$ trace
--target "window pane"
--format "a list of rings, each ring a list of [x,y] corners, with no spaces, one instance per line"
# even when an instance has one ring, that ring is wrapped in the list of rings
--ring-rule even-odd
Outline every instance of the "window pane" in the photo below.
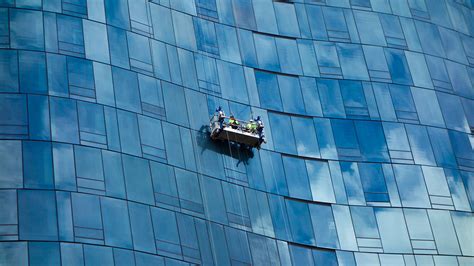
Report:
[[[278,75],[278,83],[280,91],[284,111],[290,113],[305,114],[305,107],[298,78],[289,76]]]
[[[419,166],[407,165],[393,165],[396,180],[399,190],[401,200],[404,207],[412,207],[429,208],[431,207],[427,192],[426,187],[421,169]]]
[[[255,71],[255,77],[260,99],[260,103],[263,108],[271,109],[281,111],[283,111],[282,104],[279,87],[277,79],[277,75],[266,72],[259,71]]]
[[[107,23],[116,27],[122,28],[128,30],[130,29],[129,12],[128,7],[127,9],[128,4],[128,0],[118,0],[120,1],[112,0],[104,0],[105,4],[106,15]]]
[[[311,223],[311,219],[308,207],[308,204],[302,202],[291,200],[286,200],[286,204],[291,228],[292,235],[295,242],[309,245],[315,245],[315,239]]]
[[[168,256],[179,258],[181,254],[180,242],[177,224],[176,221],[175,213],[167,210],[156,208],[151,208],[151,214],[153,222],[156,242],[158,254]]]
[[[319,79],[317,83],[321,99],[322,109],[323,113],[325,117],[336,117],[345,118],[345,114],[343,100],[341,93],[340,94],[339,84],[337,80],[331,80]]]
[[[10,29],[11,47],[14,49],[44,50],[44,42],[43,23],[42,12],[36,11],[17,9],[10,9]]]
[[[313,120],[309,118],[298,117],[294,116],[292,119],[293,130],[295,135],[296,143],[296,147],[298,155],[317,158],[320,157],[319,148],[317,141],[316,134],[314,129]]]
[[[30,93],[39,93],[46,94],[47,90],[46,65],[46,57],[44,53],[38,52],[24,51],[19,52],[19,66],[20,72],[19,71],[20,82],[20,91]]]
[[[287,129],[291,128],[291,121],[290,116],[274,113],[269,113],[269,121],[271,126],[274,130],[272,131],[273,139],[275,150],[283,152],[292,154],[296,154],[297,152],[294,140],[293,130],[280,130],[285,128]]]
[[[106,245],[122,247],[132,249],[132,238],[130,230],[130,226],[127,202],[121,200],[109,198],[101,198],[101,207],[104,227],[104,231],[105,241]]]
[[[329,205],[315,204],[309,204],[309,208],[311,216],[313,228],[316,238],[316,246],[321,247],[335,249],[339,249],[338,235],[337,237],[336,227],[332,213],[332,209]],[[321,253],[317,255],[322,255]]]
[[[428,214],[432,228],[438,252],[442,254],[446,254],[461,255],[461,251],[457,240],[455,230],[453,225],[451,216],[449,211],[433,210],[428,210]]]
[[[384,250],[384,252],[403,253],[411,253],[412,251],[407,229],[405,223],[403,213],[401,209],[375,208],[374,210],[375,212]]]
[[[318,201],[331,203],[335,203],[335,198],[331,176],[327,162],[318,161],[312,160],[306,160],[306,166],[309,178],[311,185],[312,197],[313,201]]]
[[[257,55],[259,67],[266,70],[275,71],[280,71],[280,65],[277,52],[275,40],[273,37],[268,36],[260,34],[254,34],[254,39],[256,51],[258,51]]]
[[[56,199],[53,191],[27,190],[18,190],[19,224],[19,231],[20,239],[29,240],[46,240],[57,241],[58,239],[56,208]],[[38,208],[38,202],[41,202],[41,208]]]
[[[77,110],[76,101],[68,99],[55,98],[50,98],[51,119],[51,123],[52,139],[56,141],[79,144],[79,134],[78,125]]]
[[[144,203],[151,205],[154,205],[154,200],[152,183],[151,178],[148,161],[143,159],[138,158],[124,155],[122,157],[125,176],[125,182],[127,191],[128,199]]]
[[[47,142],[42,142],[24,141],[23,144],[24,178],[24,182],[25,188],[37,188],[50,189],[54,188],[53,172],[52,165],[52,153],[51,144]]]
[[[0,143],[0,169],[3,169],[0,172],[0,188],[18,188],[23,187],[22,152],[22,146],[21,142],[17,141],[12,141],[2,140]]]
[[[303,199],[311,200],[311,195],[310,186],[308,178],[304,160],[296,157],[282,156],[290,196]]]

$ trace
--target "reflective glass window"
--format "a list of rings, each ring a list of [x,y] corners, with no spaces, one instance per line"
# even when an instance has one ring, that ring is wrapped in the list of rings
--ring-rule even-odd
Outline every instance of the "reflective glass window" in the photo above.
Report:
[[[474,98],[474,92],[472,83],[468,82],[470,81],[469,75],[473,75],[468,73],[467,69],[464,65],[447,60],[445,62],[451,82],[454,90],[458,95],[470,98]]]
[[[311,200],[311,195],[310,186],[305,165],[305,161],[301,159],[287,156],[282,156],[288,187],[290,197],[294,197],[304,199]]]
[[[149,75],[153,75],[153,70],[152,59],[150,49],[149,39],[146,37],[135,33],[127,32],[127,37],[131,69],[137,72]]]
[[[121,247],[132,249],[132,236],[130,230],[130,225],[127,202],[121,200],[110,198],[101,198],[101,209],[103,220],[105,241],[106,245]]]
[[[291,200],[286,200],[286,205],[288,213],[293,241],[304,244],[310,245],[314,245],[316,244],[314,235],[311,223],[311,218],[308,206],[308,204],[303,202]]]
[[[29,261],[30,265],[61,265],[60,256],[59,243],[49,242],[29,242],[28,245],[28,253]]]
[[[282,161],[280,153],[270,152],[272,151],[261,150],[260,153],[261,163],[267,191],[281,195],[288,195],[288,190]]]
[[[382,124],[379,122],[355,121],[355,127],[362,155],[365,159],[369,161],[380,162],[388,162],[389,160],[388,149],[385,140]]]
[[[67,97],[69,94],[67,66],[66,56],[47,53],[47,73],[49,93],[50,95],[63,96]]]
[[[143,159],[125,155],[122,156],[123,162],[125,181],[126,188],[128,199],[131,200],[151,205],[154,205],[154,199],[152,182],[149,167],[148,161]]]
[[[76,98],[85,100],[94,101],[95,97],[96,97],[94,79],[93,66],[91,61],[77,58],[73,57],[67,57],[68,76],[69,86],[69,90],[72,98]]]
[[[332,214],[332,210],[331,206],[327,205],[319,204],[309,204],[309,208],[311,216],[312,223],[316,238],[316,246],[321,247],[335,249],[339,248],[339,244],[337,235],[335,222]],[[316,254],[319,255],[324,255],[322,254]]]
[[[259,191],[245,188],[245,192],[247,200],[249,213],[253,232],[264,235],[270,237],[274,237],[275,235],[273,226],[271,218],[270,209],[266,193]]]
[[[33,95],[28,95],[28,102],[29,118],[29,134],[31,139],[44,140],[50,140],[51,136],[50,125],[49,102],[47,96]]]
[[[280,71],[280,65],[276,47],[275,38],[270,36],[259,34],[253,34],[255,46],[256,51],[258,51],[257,55],[258,63],[260,68],[272,71]]]
[[[451,214],[456,231],[458,239],[461,249],[463,256],[471,256],[474,254],[473,245],[473,234],[467,234],[464,232],[468,232],[473,228],[474,224],[474,218],[471,214],[462,212],[452,212]]]
[[[359,163],[359,171],[366,201],[369,202],[390,202],[384,175],[381,165],[377,164],[369,163]]]
[[[0,87],[0,91],[5,92],[18,92],[19,88],[19,84],[18,79],[19,73],[18,66],[17,51],[5,50],[0,50],[0,67],[2,70],[0,73],[0,84],[2,84]]]
[[[350,44],[346,44],[338,43],[336,47],[338,52],[341,66],[343,74],[345,79],[369,80],[369,76],[367,70],[366,63],[364,59],[364,55],[362,49],[360,45]]]
[[[84,257],[85,265],[114,265],[113,252],[112,248],[108,247],[91,245],[84,245],[83,248]]]
[[[192,17],[186,14],[172,10],[172,17],[176,42],[177,46],[190,50],[195,51],[197,48]]]
[[[167,120],[170,122],[185,126],[189,126],[188,118],[186,108],[181,107],[186,106],[185,97],[183,88],[167,82],[163,82],[162,84],[165,107],[167,115]]]
[[[358,119],[363,119],[369,117],[369,111],[367,105],[366,99],[364,93],[364,88],[360,82],[356,82],[344,80],[341,80],[339,83],[342,97],[343,99],[344,105],[348,118]]]
[[[78,18],[64,15],[57,15],[58,44],[59,52],[63,54],[80,57],[84,57],[85,55],[84,39],[82,19]]]
[[[280,91],[281,98],[283,105],[283,109],[285,112],[292,113],[305,114],[305,108],[301,91],[299,80],[298,78],[289,76],[282,75],[278,75],[278,83]],[[275,89],[277,88],[272,88]]]
[[[428,214],[434,237],[438,251],[442,254],[446,254],[461,255],[461,251],[456,236],[455,229],[453,225],[452,219],[449,211],[435,210],[428,210]]]
[[[422,54],[406,51],[405,50],[405,54],[412,76],[414,85],[418,87],[433,88],[433,86],[430,74],[424,57]]]
[[[227,61],[238,64],[241,64],[241,61],[236,31],[234,27],[232,27],[220,24],[216,24],[216,33],[217,39],[219,46],[219,54],[221,59]]]
[[[274,129],[272,133],[273,138],[274,146],[277,151],[281,151],[287,153],[294,154],[298,153],[297,152],[295,144],[295,139],[292,130],[278,130],[280,129],[287,128],[287,129],[292,127],[291,121],[291,117],[289,116],[276,113],[269,113],[269,121],[272,128]]]
[[[19,9],[11,9],[9,13],[10,15],[10,37],[11,47],[14,49],[43,50],[44,48],[44,42],[43,21],[42,12],[29,10]]]
[[[446,129],[442,129],[438,128],[428,127],[428,134],[430,138],[436,160],[438,165],[443,167],[452,168],[456,167],[456,161],[450,140]]]
[[[204,214],[204,208],[197,174],[191,172],[176,168],[175,170],[176,180],[176,184],[179,195],[180,200],[179,201],[182,209],[188,211],[200,214]],[[169,190],[173,190],[172,186]]]
[[[156,242],[158,254],[163,255],[174,257],[181,255],[180,241],[175,213],[164,209],[155,208],[151,208],[151,214],[153,222]]]
[[[359,34],[361,39],[361,43],[370,44],[381,46],[386,46],[386,43],[382,27],[379,18],[376,13],[369,12],[363,11],[353,11],[354,15],[357,26],[359,30]]]
[[[257,60],[257,56],[256,54],[254,41],[252,32],[242,29],[237,29],[237,34],[238,34],[242,64],[247,66],[256,67],[258,66]]]
[[[334,266],[338,265],[338,264],[335,251],[314,249],[312,252],[313,252],[313,258],[317,266],[318,265],[329,265]]]
[[[256,28],[256,24],[255,20],[253,7],[252,2],[251,0],[233,0],[232,3],[234,14],[236,25],[247,29],[255,30]]]
[[[53,191],[29,190],[20,190],[18,193],[18,203],[19,211],[18,215],[19,223],[19,235],[20,239],[29,240],[44,240],[58,241],[58,233],[56,209],[56,199]],[[41,208],[38,208],[38,202],[41,202]]]
[[[411,253],[412,251],[407,228],[406,227],[403,213],[401,209],[389,208],[376,208],[374,209],[384,250],[384,252],[403,253]]]
[[[100,244],[104,244],[103,239],[104,239],[103,234],[102,220],[100,208],[100,200],[98,196],[89,195],[80,193],[72,193],[71,197],[72,201],[72,207],[74,230],[74,236],[76,241],[88,243]],[[83,210],[87,210],[87,212],[81,211]]]
[[[412,85],[413,83],[408,64],[407,60],[404,53],[402,51],[393,49],[385,49],[385,58],[386,56],[388,66],[393,82],[406,85]]]
[[[281,111],[283,111],[282,102],[280,94],[279,86],[277,78],[277,75],[271,73],[260,71],[255,71],[255,78],[259,94],[260,101],[261,107]]]
[[[95,22],[88,20],[83,20],[84,36],[85,50],[86,58],[104,63],[110,63],[109,49],[108,46],[107,30],[105,25]]]
[[[136,73],[129,71],[124,70],[120,68],[115,68],[115,66],[112,70],[113,76],[113,80],[114,84],[117,107],[134,112],[141,113],[141,108],[138,81]]]
[[[79,132],[78,127],[77,106],[76,101],[69,99],[64,99],[52,97],[50,99],[51,127],[52,139],[56,141],[79,144]]]
[[[242,67],[238,65],[221,61],[217,61],[217,68],[223,97],[226,98],[244,103],[248,103],[247,87],[246,86],[245,79]],[[274,90],[278,88],[270,88]]]
[[[225,200],[223,194],[221,183],[220,181],[204,176],[200,178],[203,194],[203,200],[207,216],[210,220],[226,224],[228,223],[225,207]]]
[[[414,159],[416,164],[436,165],[435,159],[428,134],[425,127],[421,126],[413,125],[405,125],[405,126],[410,144]]]
[[[141,148],[143,153],[143,157],[154,160],[159,161],[166,161],[166,154],[165,145],[163,137],[162,125],[160,120],[154,119],[146,116],[138,115],[138,121],[141,143]]]
[[[277,2],[273,2],[273,4],[276,16],[276,21],[278,26],[279,34],[284,35],[295,37],[300,37],[300,30],[298,26],[298,20],[301,18],[296,15],[295,6],[292,4],[281,3]]]
[[[130,68],[130,64],[128,51],[126,31],[114,27],[108,26],[107,30],[108,34],[109,45],[110,53],[111,64],[117,66],[129,69]],[[110,2],[114,0],[108,1]]]
[[[296,144],[296,148],[299,155],[310,157],[320,157],[318,142],[317,142],[315,130],[312,119],[293,116],[291,120],[292,120],[293,129],[295,136]]]
[[[61,262],[65,265],[84,265],[84,256],[83,249],[81,244],[63,243],[60,244],[61,252]]]
[[[120,140],[122,148],[122,152],[138,156],[142,155],[139,131],[137,117],[134,113],[126,112],[127,111],[118,110],[117,115],[118,126],[120,134]]]
[[[251,256],[248,241],[247,234],[243,231],[229,227],[225,228],[226,237],[228,240],[228,248],[231,260],[231,262],[236,263],[251,264]]]
[[[338,234],[340,241],[340,248],[346,250],[358,251],[357,243],[354,231],[353,222],[352,224],[351,214],[348,206],[340,205],[332,205],[335,222]]]
[[[337,51],[335,43],[329,42],[322,42],[318,41],[314,43],[320,71],[322,77],[323,76],[333,78],[342,78],[342,72],[340,62]]]
[[[340,157],[360,157],[359,146],[356,133],[353,122],[348,120],[340,120],[332,119],[331,122],[335,142],[339,156]]]
[[[175,44],[175,39],[174,35],[173,24],[171,14],[171,10],[168,8],[160,5],[150,4],[150,10],[153,26],[154,35],[156,39],[171,44]]]
[[[420,42],[425,53],[441,57],[446,57],[441,41],[440,35],[437,27],[433,24],[416,20],[415,23],[416,27],[420,40]]]
[[[337,80],[322,79],[318,79],[317,83],[321,100],[322,110],[325,117],[336,117],[345,118],[345,113],[342,95],[341,96],[339,84]]]
[[[463,110],[461,107],[462,105],[459,97],[449,94],[437,92],[437,96],[444,119],[447,128],[451,129],[465,132],[469,132],[469,125]]]
[[[300,60],[300,56],[298,52],[297,42],[294,40],[283,38],[275,38],[279,59],[281,66],[281,72],[297,75],[302,75],[302,68]]]
[[[292,263],[294,265],[315,265],[312,254],[311,249],[304,247],[293,245],[289,245]]]
[[[327,34],[324,21],[324,18],[321,7],[317,5],[304,5],[305,8],[306,6],[306,13],[311,32],[311,35],[313,39],[320,40],[327,40]]]
[[[128,6],[128,1],[126,0],[121,0],[117,1],[113,0],[104,0],[106,15],[107,24],[109,24],[116,27],[128,30],[130,29],[129,13]]]
[[[262,32],[266,32],[274,34],[278,34],[277,19],[275,18],[279,18],[276,6],[273,1],[264,0],[262,1],[253,1],[253,9],[255,16],[256,24],[258,31]],[[277,14],[275,17],[275,13]]]
[[[393,165],[394,172],[396,181],[398,186],[401,200],[404,207],[412,207],[429,208],[431,207],[422,172],[420,166],[408,165]]]
[[[51,144],[46,142],[38,142],[29,141],[23,142],[23,146],[24,174],[24,184],[26,188],[35,188],[52,189],[54,186],[52,162],[52,155]]]
[[[104,173],[105,179],[106,195],[121,198],[125,198],[125,187],[121,156],[121,154],[110,151],[102,150],[102,156]]]
[[[46,59],[45,54],[40,52],[24,51],[19,52],[19,65],[20,91],[28,93],[39,93],[46,94],[47,90]]]
[[[77,106],[78,110],[79,126],[81,143],[86,144],[91,146],[102,147],[106,147],[107,142],[105,122],[103,109],[101,105],[94,104],[85,102],[79,101]]]

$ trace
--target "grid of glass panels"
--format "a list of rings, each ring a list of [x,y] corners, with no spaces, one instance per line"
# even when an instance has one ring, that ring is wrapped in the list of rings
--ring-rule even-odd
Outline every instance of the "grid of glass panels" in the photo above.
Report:
[[[459,0],[303,0],[281,1],[261,0],[0,0],[0,265],[197,265],[474,265],[474,2]],[[210,141],[207,131],[208,120],[217,106],[241,119],[262,116],[268,141],[260,150],[249,151]]]

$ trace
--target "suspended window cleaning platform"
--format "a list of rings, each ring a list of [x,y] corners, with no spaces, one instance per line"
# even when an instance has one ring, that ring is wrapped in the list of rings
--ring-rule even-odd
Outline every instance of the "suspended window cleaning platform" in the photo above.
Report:
[[[211,118],[210,125],[210,133],[211,139],[216,140],[228,141],[242,145],[251,148],[255,148],[260,149],[261,144],[265,142],[265,137],[263,133],[263,124],[260,120],[258,125],[256,121],[245,121],[236,119],[232,117],[228,118],[219,114],[219,112],[215,112],[217,113]]]

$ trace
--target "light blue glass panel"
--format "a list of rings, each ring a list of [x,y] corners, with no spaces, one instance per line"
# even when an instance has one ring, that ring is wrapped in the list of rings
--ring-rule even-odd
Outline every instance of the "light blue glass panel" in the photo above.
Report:
[[[237,101],[243,103],[248,103],[248,97],[243,68],[239,65],[234,64],[219,60],[217,62],[217,66],[220,84],[221,84],[222,96],[227,99]]]
[[[113,84],[113,79],[111,69],[112,68],[108,65],[95,62],[93,64],[95,82],[96,96],[97,102],[103,104],[111,106],[115,106],[115,96]]]
[[[240,27],[252,30],[256,30],[256,24],[254,14],[254,12],[251,0],[233,0],[232,3],[235,19],[236,25]],[[228,4],[230,3],[229,2],[223,2]]]
[[[65,142],[77,144],[79,143],[79,137],[78,122],[76,101],[68,99],[64,99],[52,97],[50,99],[51,123],[52,140],[56,141]]]
[[[257,55],[258,63],[260,68],[272,71],[280,71],[280,65],[275,41],[274,37],[269,36],[260,34],[254,34],[253,37],[254,37],[255,47],[256,51],[258,51]]]
[[[177,255],[181,255],[180,242],[177,224],[175,213],[167,210],[156,208],[151,208],[151,214],[153,222],[156,242],[158,251],[158,254],[176,257]]]
[[[433,232],[433,233],[438,251],[440,254],[444,254],[461,255],[461,251],[456,236],[455,229],[453,225],[452,219],[449,211],[435,210],[428,210],[428,214]]]
[[[284,111],[289,113],[304,114],[305,112],[305,104],[304,104],[300,86],[298,78],[290,76],[282,75],[278,75],[278,83]]]
[[[358,238],[365,238],[360,241],[371,239],[375,242],[380,242],[378,241],[380,237],[374,212],[372,207],[361,207],[351,206],[350,208],[352,216],[353,224],[355,229],[355,233]],[[359,245],[362,246],[364,245],[361,243]]]
[[[451,169],[444,169],[445,174],[448,184],[453,201],[456,210],[470,211],[471,207],[469,205],[469,201],[465,187],[463,183],[462,178],[460,174],[457,170]]]
[[[136,114],[120,110],[118,110],[117,114],[117,118],[120,135],[120,140],[122,148],[122,152],[138,156],[142,156],[142,152],[140,144],[140,138],[137,119]]]
[[[220,181],[204,176],[200,178],[203,194],[203,200],[207,216],[210,220],[226,224],[228,223],[225,207],[225,202],[221,185]]]
[[[362,43],[382,46],[386,46],[386,43],[382,27],[380,23],[379,18],[376,13],[369,12],[363,11],[353,11],[354,15],[357,26],[359,30],[359,33]]]
[[[458,95],[463,96],[469,98],[474,98],[474,93],[473,86],[469,79],[470,74],[468,72],[465,66],[445,59],[445,62],[451,82],[454,90]]]
[[[296,143],[296,147],[298,155],[309,157],[313,157],[317,158],[320,157],[319,148],[313,124],[313,120],[309,118],[298,117],[294,116],[291,120],[292,121],[293,129],[295,136]]]
[[[422,172],[420,166],[408,165],[393,165],[393,169],[398,187],[401,200],[404,207],[412,207],[429,208],[431,207]]]
[[[284,173],[283,162],[282,164],[281,154],[265,150],[261,150],[260,153],[261,163],[263,171],[264,179],[267,191],[281,195],[288,195],[288,190]]]
[[[441,127],[445,127],[444,123],[443,116],[439,107],[438,100],[434,91],[430,90],[416,88],[412,88],[413,98],[415,101],[416,108],[418,112],[418,117],[420,118],[420,122],[426,125]],[[426,104],[427,102],[432,104]]]
[[[312,223],[316,238],[316,246],[326,248],[335,249],[339,249],[339,243],[334,218],[332,214],[332,209],[329,205],[315,204],[309,204],[309,208],[311,216]],[[323,265],[328,265],[327,263]]]
[[[456,130],[468,133],[470,131],[468,122],[465,115],[464,110],[461,108],[462,104],[459,97],[450,94],[437,92],[438,100],[446,123],[446,127],[450,129]]]
[[[117,107],[137,113],[141,113],[141,108],[139,91],[138,82],[137,76],[135,72],[127,71],[120,68],[115,67],[112,68],[113,80],[117,105]]]
[[[422,54],[405,51],[405,55],[413,78],[413,82],[415,86],[427,88],[433,88],[431,77],[424,57]]]
[[[416,27],[420,40],[421,45],[425,53],[441,57],[446,57],[445,52],[442,45],[440,35],[437,26],[429,23],[416,20],[415,23]]]
[[[298,243],[309,245],[316,245],[314,234],[311,223],[311,218],[308,207],[308,204],[303,202],[291,200],[286,200],[286,204],[290,223],[293,240]]]
[[[50,191],[32,190],[22,190],[18,192],[18,203],[19,211],[18,215],[19,223],[19,238],[25,240],[44,240],[58,241],[58,234],[56,210],[56,200],[54,192]],[[38,208],[38,202],[41,202],[41,208]]]
[[[313,42],[309,40],[304,40],[298,39],[297,41],[299,54],[301,60],[302,70],[305,76],[320,77],[318,63],[316,57],[316,52],[314,48]]]
[[[430,138],[436,160],[437,164],[442,167],[453,168],[457,166],[456,161],[452,147],[450,141],[447,130],[438,128],[428,127],[428,134]]]
[[[318,40],[327,40],[327,34],[325,25],[324,21],[324,17],[320,6],[314,5],[304,5],[306,8],[306,13],[308,21],[311,31],[311,35],[313,39]]]
[[[281,72],[297,75],[302,75],[302,68],[300,60],[300,56],[298,52],[297,42],[294,40],[283,38],[275,38],[277,50],[281,67]]]
[[[152,59],[150,49],[150,44],[149,39],[139,34],[132,33],[127,31],[127,37],[129,53],[131,69],[137,72],[149,75],[153,75],[153,70]]]
[[[303,18],[297,16],[295,9],[295,4],[287,4],[283,2],[273,2],[274,9],[276,14],[278,27],[280,35],[283,35],[295,37],[300,37],[300,30],[298,26],[299,20],[303,20]]]
[[[195,51],[197,48],[192,17],[183,13],[172,10],[172,17],[177,46],[190,50]]]
[[[458,239],[461,249],[463,256],[473,256],[474,252],[474,236],[472,233],[472,228],[474,228],[474,218],[472,214],[461,212],[451,212],[451,214],[456,231]],[[471,232],[470,234],[464,232]]]
[[[148,161],[143,159],[125,155],[123,157],[122,155],[126,188],[127,192],[127,199],[151,205],[154,205],[154,200],[153,189],[149,167]]]
[[[278,130],[283,128],[287,128],[287,129],[292,127],[291,122],[291,117],[286,115],[275,113],[269,113],[269,120],[270,124],[273,129],[272,133],[275,150],[285,152],[285,153],[296,154],[297,152],[296,148],[294,135],[292,130]]]
[[[337,80],[319,79],[317,83],[320,95],[323,114],[327,117],[336,117],[345,118],[345,114],[342,96],[340,92],[339,84]]]
[[[189,126],[187,112],[186,108],[182,108],[187,105],[185,101],[184,89],[171,83],[163,82],[162,84],[165,107],[168,121],[174,123],[185,126]]]
[[[105,245],[127,248],[132,249],[132,236],[130,230],[130,225],[127,202],[121,200],[109,198],[101,198],[101,208],[103,220],[104,229]]]
[[[322,116],[322,110],[319,95],[319,91],[317,87],[316,80],[313,78],[304,77],[300,77],[299,81],[300,81],[302,97],[304,102],[306,113],[307,115],[316,116]]]
[[[253,36],[253,32],[242,29],[238,29],[237,32],[239,40],[240,50],[242,62],[242,64],[247,66],[256,67],[258,66]]]
[[[358,251],[357,243],[351,218],[351,215],[348,206],[340,205],[332,205],[333,213],[338,234],[340,242],[340,249],[347,250]]]
[[[83,20],[84,38],[85,50],[86,58],[97,61],[105,63],[110,63],[109,51],[108,46],[107,30],[105,25],[87,20]]]
[[[336,253],[338,263],[342,266],[355,266],[356,264],[354,256],[352,252],[342,251],[337,250]]]
[[[363,189],[359,174],[359,170],[356,163],[340,162],[341,168],[342,173],[347,194],[349,204],[354,205],[365,205],[366,203]]]
[[[265,32],[273,34],[278,34],[278,30],[277,21],[276,17],[280,19],[277,12],[277,8],[273,1],[269,0],[261,0],[259,1],[253,1],[253,9],[255,13],[256,26],[259,32]],[[275,17],[275,13],[277,14]]]
[[[154,160],[159,161],[166,161],[166,151],[163,136],[162,126],[161,121],[156,119],[145,116],[139,115],[138,117],[138,121],[141,143],[142,153],[143,151],[143,157]]]
[[[228,248],[231,261],[237,261],[244,264],[251,264],[251,256],[247,236],[247,234],[243,231],[231,228],[232,227],[225,227],[226,238],[228,241]]]
[[[374,211],[376,216],[383,247],[385,252],[400,253],[411,253],[412,251],[411,244],[409,238],[408,232],[406,227],[403,213],[401,209],[387,208],[375,208]]]
[[[434,240],[431,228],[430,223],[426,210],[418,209],[407,209],[409,208],[403,210],[404,212],[406,222],[411,239],[430,241]]]
[[[227,26],[220,24],[216,24],[216,33],[217,39],[219,46],[219,50],[220,58],[227,61],[238,64],[241,64],[240,52],[239,51],[238,42],[236,32],[234,27]]]
[[[436,165],[435,159],[428,134],[425,127],[416,125],[405,125],[413,156],[416,164]]]
[[[339,56],[341,66],[343,74],[345,79],[369,80],[369,76],[367,70],[362,49],[360,45],[350,44],[346,44],[338,43],[336,46]]]
[[[381,165],[377,164],[369,163],[359,163],[359,168],[360,176],[362,184],[364,191],[365,198],[367,202],[390,202],[384,175],[382,169]]]

